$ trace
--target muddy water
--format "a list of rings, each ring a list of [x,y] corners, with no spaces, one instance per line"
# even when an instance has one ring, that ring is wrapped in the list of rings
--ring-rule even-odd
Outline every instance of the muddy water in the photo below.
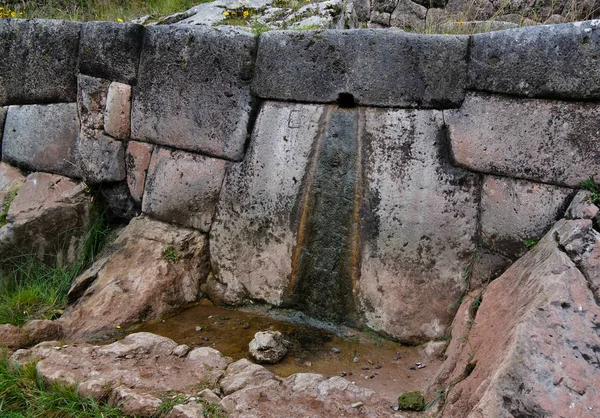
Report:
[[[395,404],[399,394],[408,391],[423,391],[441,364],[439,360],[426,360],[419,355],[418,348],[401,345],[374,335],[340,329],[337,333],[312,327],[304,324],[280,320],[266,315],[240,310],[227,310],[214,306],[206,301],[164,321],[142,325],[135,332],[150,332],[170,338],[180,344],[186,344],[193,348],[201,346],[212,347],[235,360],[248,357],[248,345],[256,332],[270,330],[282,332],[292,344],[285,359],[275,365],[265,365],[270,370],[283,378],[298,372],[320,373],[328,377],[342,375],[359,385],[373,389],[389,401],[391,406]],[[418,362],[425,364],[425,368],[414,370],[408,368]]]

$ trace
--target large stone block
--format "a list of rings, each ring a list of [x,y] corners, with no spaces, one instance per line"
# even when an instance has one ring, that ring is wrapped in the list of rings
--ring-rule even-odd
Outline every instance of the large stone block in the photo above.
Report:
[[[502,96],[474,93],[468,95],[460,110],[444,111],[449,130],[454,158],[457,163],[472,170],[578,188],[579,183],[600,170],[600,148],[596,145],[600,128],[600,106],[595,104],[512,98]]]
[[[403,340],[435,339],[443,337],[453,318],[454,310],[451,306],[459,299],[464,286],[463,281],[475,249],[478,205],[477,192],[478,181],[476,176],[452,167],[446,152],[442,113],[438,111],[424,111],[368,109],[366,113],[365,132],[366,153],[364,157],[365,177],[363,181],[363,251],[361,261],[361,275],[357,286],[359,302],[369,327]]]
[[[125,160],[126,164],[126,170],[127,184],[131,195],[135,202],[139,204],[142,202],[146,178],[154,146],[152,144],[148,144],[136,141],[129,141],[127,145],[126,156]]]
[[[81,173],[73,156],[73,149],[75,145],[80,127],[77,112],[77,103],[63,103],[59,104],[37,105],[9,106],[5,126],[5,134],[3,139],[2,160],[17,166],[36,171],[42,171],[65,175],[71,177],[79,177]]]
[[[111,136],[118,139],[123,140],[129,139],[130,133],[131,99],[131,86],[122,83],[112,82],[107,93],[105,113],[104,114],[104,128],[106,133]]]
[[[217,274],[208,284],[211,297],[229,303],[240,303],[247,297],[263,300],[272,304],[281,304],[288,295],[292,267],[293,250],[296,244],[300,222],[299,208],[302,183],[305,177],[314,139],[319,131],[320,120],[324,110],[324,106],[267,102],[263,106],[256,121],[249,150],[244,161],[238,164],[232,164],[226,178],[211,233],[211,260]]]
[[[325,31],[273,31],[261,35],[257,58],[257,71],[253,86],[254,92],[261,98],[311,102],[335,102],[342,93],[352,94],[356,102],[363,105],[414,107],[456,107],[463,101],[466,81],[468,37],[453,36],[415,35],[399,31],[355,30],[329,30]]]
[[[106,22],[88,22],[83,24],[79,67],[81,73],[124,83],[134,83],[136,79],[143,37],[144,27],[140,25],[126,23]]]
[[[228,163],[223,160],[211,158],[186,152],[157,147],[153,153],[147,176],[143,198],[142,211],[160,220],[198,229],[208,233],[210,228]]]
[[[132,138],[234,160],[242,160],[253,100],[250,93],[250,82],[252,78],[255,47],[255,36],[239,30],[180,25],[176,26],[156,26],[147,28],[141,59],[139,80],[133,91],[132,126]]]
[[[527,251],[526,241],[539,239],[564,212],[575,192],[572,189],[520,180],[491,176],[485,176],[482,192],[481,211],[481,230],[483,243],[486,247],[502,254],[512,259],[516,259]]]
[[[0,19],[0,49],[2,56],[0,63],[0,104],[17,104],[59,102],[73,102],[76,96],[76,78],[80,32],[80,24],[74,22],[45,20]]]
[[[564,98],[575,99],[600,99],[600,68],[598,62],[600,43],[600,20],[593,21],[525,28],[474,35],[471,43],[469,69],[469,85],[471,89],[532,97]]]

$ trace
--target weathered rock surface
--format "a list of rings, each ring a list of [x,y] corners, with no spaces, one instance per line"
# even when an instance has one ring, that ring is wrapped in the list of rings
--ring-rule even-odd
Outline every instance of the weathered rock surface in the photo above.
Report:
[[[131,195],[136,203],[141,204],[145,185],[146,178],[154,146],[151,144],[135,141],[129,141],[127,145],[126,156],[125,160],[126,168],[127,184]]]
[[[125,83],[135,83],[142,45],[144,27],[140,25],[111,22],[87,22],[83,24],[79,67],[80,73],[92,76]]]
[[[4,208],[5,202],[12,198],[16,193],[23,183],[25,179],[25,177],[20,170],[3,162],[0,162],[0,209],[0,213]]]
[[[527,251],[527,241],[540,239],[545,233],[563,213],[574,193],[572,189],[520,180],[485,175],[482,190],[481,213],[481,231],[483,244],[490,249],[512,259],[516,259]]]
[[[351,382],[341,377],[334,377],[327,379],[323,375],[307,373],[298,373],[284,379],[273,376],[261,375],[254,377],[247,376],[246,385],[241,385],[233,392],[227,391],[223,385],[227,379],[233,379],[237,375],[248,374],[248,369],[253,368],[255,374],[262,373],[261,369],[266,371],[263,367],[250,364],[244,359],[230,365],[227,371],[227,375],[221,382],[226,395],[219,405],[232,417],[241,417],[254,416],[258,413],[262,417],[277,417],[282,415],[282,405],[285,405],[285,416],[292,418],[303,418],[308,416],[323,417],[346,417],[357,416],[380,417],[402,417],[393,412],[386,401],[378,396],[374,391],[355,385]],[[361,401],[362,406],[356,407],[351,405]]]
[[[600,171],[600,151],[595,144],[595,139],[600,131],[600,107],[594,104],[540,100],[534,99],[526,100],[493,95],[473,93],[468,94],[460,110],[444,111],[445,120],[448,125],[454,158],[457,163],[472,170],[566,186],[577,187],[592,174]]]
[[[249,33],[232,29],[174,25],[147,27],[141,56],[139,80],[133,91],[132,138],[234,160],[242,160],[253,102],[250,92],[250,84],[253,74],[255,47],[255,37]]]
[[[27,333],[19,327],[9,324],[0,324],[0,346],[8,347],[10,349],[16,349],[26,345],[28,341]]]
[[[127,140],[130,135],[131,94],[131,86],[116,82],[112,82],[109,87],[106,100],[106,107],[104,115],[104,129],[107,134],[117,139],[123,140]]]
[[[76,303],[68,309],[60,320],[65,328],[65,332],[73,338],[79,338],[113,329],[117,326],[143,322],[173,313],[198,299],[200,295],[200,285],[205,281],[209,271],[206,237],[196,231],[142,217],[133,219],[101,258],[96,261],[89,269],[76,279],[69,293],[69,301]]]
[[[105,183],[100,186],[100,193],[103,199],[104,206],[109,217],[122,219],[128,221],[137,216],[141,213],[140,207],[139,203],[134,200],[129,191],[128,185],[124,182],[120,182],[118,183]]]
[[[277,331],[266,331],[264,332],[257,332],[252,340],[249,344],[249,351],[251,356],[259,363],[267,363],[274,364],[279,362],[286,355],[289,342],[285,340],[282,334]]]
[[[2,140],[6,115],[8,108],[9,107],[1,107],[0,105],[0,154],[1,156],[2,148]]]
[[[592,201],[591,192],[584,190],[580,190],[573,199],[566,211],[564,217],[568,219],[597,219],[598,214],[600,210]]]
[[[422,32],[425,28],[425,24],[427,12],[427,8],[410,0],[399,0],[390,17],[390,26],[400,28],[409,31]]]
[[[108,396],[111,403],[125,405],[124,412],[132,415],[155,405],[152,398],[169,391],[194,394],[201,386],[219,388],[219,381],[225,374],[225,370],[231,359],[223,356],[217,351],[207,347],[198,348],[183,357],[172,354],[178,344],[167,338],[148,333],[138,333],[127,336],[123,340],[104,346],[96,346],[85,344],[62,346],[56,342],[43,343],[29,350],[20,350],[14,353],[12,360],[22,363],[38,359],[37,370],[48,383],[78,384],[78,393],[99,400]],[[195,353],[211,353],[211,356],[193,355]]]
[[[598,58],[597,50],[600,45],[600,20],[551,26],[530,27],[516,30],[493,32],[473,36],[470,50],[469,81],[470,89],[532,97],[583,99],[596,99],[600,97],[600,69],[597,64]]]
[[[498,279],[488,285],[467,338],[469,344],[464,347],[457,358],[448,359],[457,365],[449,379],[438,381],[442,388],[459,376],[464,379],[449,392],[443,413],[443,417],[532,416],[561,416],[594,417],[600,409],[599,398],[600,369],[597,364],[597,353],[600,342],[597,325],[600,309],[590,288],[588,271],[588,280],[572,260],[598,249],[597,233],[591,233],[591,220],[560,220],[546,235],[537,246],[514,264]],[[574,245],[569,247],[570,256],[564,252],[568,245],[585,239],[587,235],[590,246]],[[587,260],[588,266],[597,264],[596,260]],[[463,337],[453,333],[453,339]],[[587,264],[580,259],[578,263]]]
[[[477,220],[476,177],[451,166],[443,150],[444,138],[442,112],[428,111],[367,109],[364,129],[367,147],[364,163],[365,177],[363,181],[363,251],[361,257],[361,276],[356,286],[360,305],[369,327],[403,340],[442,339],[455,314],[451,306],[461,295],[465,271],[474,252]]]
[[[80,246],[87,232],[91,205],[90,196],[86,193],[84,184],[76,182],[68,178],[46,173],[33,173],[26,178],[8,209],[7,224],[0,228],[0,257],[4,259],[18,254],[34,254],[41,258],[47,258],[51,261],[53,256],[57,255],[59,263],[71,264],[77,259]]]
[[[23,325],[23,330],[27,333],[29,344],[35,344],[46,341],[55,341],[63,338],[64,334],[61,324],[59,322],[50,320],[31,320]]]
[[[231,304],[242,303],[247,296],[274,304],[280,304],[284,299],[289,283],[289,277],[292,272],[292,252],[296,243],[299,224],[299,215],[295,209],[307,168],[314,139],[319,131],[320,120],[324,110],[324,106],[266,102],[258,115],[249,149],[243,162],[231,165],[224,183],[211,232],[211,261],[216,271],[216,276],[208,281],[208,289],[211,299]]]
[[[144,191],[142,208],[143,212],[161,220],[209,232],[228,164],[227,161],[186,152],[157,147],[153,152],[149,167]]]
[[[81,24],[75,22],[46,20],[1,19],[0,24],[0,49],[2,53],[2,59],[0,63],[0,105],[57,102],[73,102],[76,96],[76,77]]]
[[[31,170],[42,171],[74,177],[80,177],[80,170],[73,156],[73,151],[79,131],[79,123],[76,103],[59,103],[61,104],[10,106],[8,109],[2,142],[2,160],[11,164]]]
[[[323,103],[335,102],[342,93],[351,94],[356,102],[362,105],[415,107],[455,107],[463,101],[467,67],[467,38],[452,36],[442,37],[409,34],[399,31],[353,30],[345,31],[273,31],[261,35],[256,64],[257,70],[252,89],[260,98]]]

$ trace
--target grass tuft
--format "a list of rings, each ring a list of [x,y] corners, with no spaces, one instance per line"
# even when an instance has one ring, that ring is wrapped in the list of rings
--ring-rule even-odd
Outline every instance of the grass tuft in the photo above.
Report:
[[[47,263],[41,260],[34,255],[25,254],[13,257],[5,261],[0,269],[0,324],[8,323],[19,326],[30,320],[37,319],[53,319],[59,316],[66,305],[66,296],[73,280],[85,270],[97,257],[109,236],[109,231],[105,214],[98,210],[94,215],[88,231],[83,241],[80,255],[73,266],[64,266],[55,259],[51,263]]]

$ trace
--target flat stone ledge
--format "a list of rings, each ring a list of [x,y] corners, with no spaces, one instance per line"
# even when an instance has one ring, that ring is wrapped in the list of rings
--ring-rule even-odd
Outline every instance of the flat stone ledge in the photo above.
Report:
[[[352,94],[357,104],[378,106],[441,108],[458,107],[463,100],[466,81],[468,37],[407,34],[401,31],[355,30],[328,30],[324,31],[273,31],[261,35],[256,63],[257,70],[253,86],[254,93],[261,98],[319,103],[331,103],[336,101],[341,93]]]
[[[443,112],[449,129],[452,151],[456,163],[471,170],[487,173],[571,187],[577,187],[592,174],[600,172],[600,150],[597,145],[600,128],[600,104],[515,98],[479,93],[469,93],[460,109]]]
[[[76,103],[59,103],[61,104],[9,106],[5,126],[5,134],[3,139],[2,160],[8,162],[13,165],[35,171],[41,171],[64,175],[70,177],[81,177],[81,171],[74,158],[73,153],[80,127]]]
[[[530,27],[473,35],[471,42],[469,69],[469,89],[501,93],[530,97],[563,98],[568,99],[587,100],[600,98],[600,19],[586,22]]]
[[[132,138],[139,140],[233,160],[242,160],[248,134],[248,126],[253,107],[253,99],[250,93],[250,83],[253,74],[256,37],[240,30],[194,26],[155,26],[147,28],[141,59],[138,84],[133,88],[132,121]]]
[[[74,22],[47,20],[0,19],[0,50],[2,54],[0,61],[0,105],[9,104],[21,104],[75,101],[77,92],[76,83],[76,75],[81,24]]]
[[[137,78],[137,73],[143,38],[144,26],[127,23],[103,22],[88,22],[83,25],[79,68],[81,73],[92,76],[125,83],[134,83]]]

